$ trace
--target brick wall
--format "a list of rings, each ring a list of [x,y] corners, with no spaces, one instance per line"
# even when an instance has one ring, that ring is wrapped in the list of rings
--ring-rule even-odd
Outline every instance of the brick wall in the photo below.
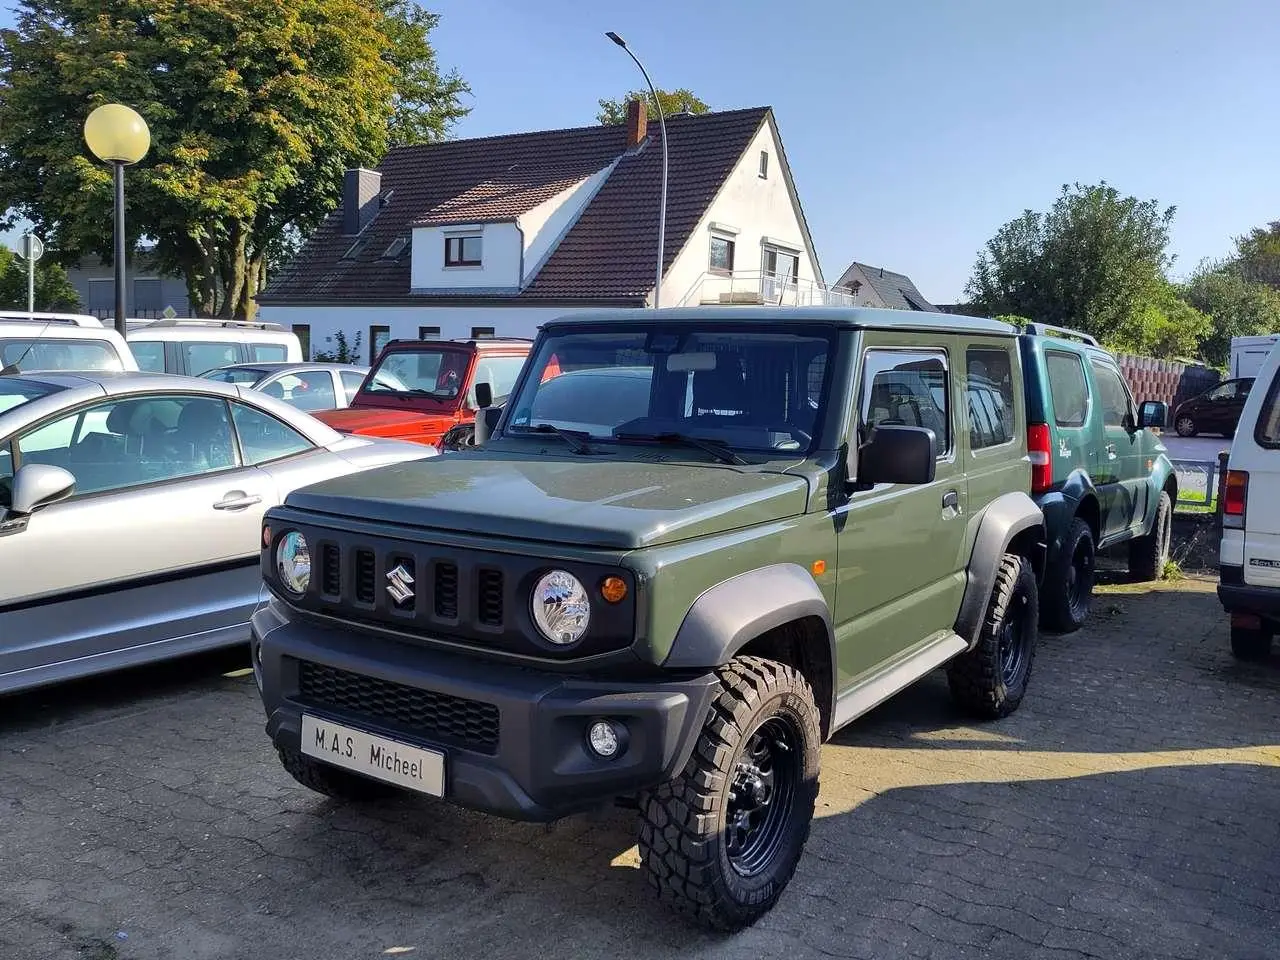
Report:
[[[1169,404],[1170,412],[1177,403],[1210,388],[1220,380],[1220,375],[1215,369],[1125,354],[1118,354],[1117,359],[1137,403],[1147,400],[1158,400]]]

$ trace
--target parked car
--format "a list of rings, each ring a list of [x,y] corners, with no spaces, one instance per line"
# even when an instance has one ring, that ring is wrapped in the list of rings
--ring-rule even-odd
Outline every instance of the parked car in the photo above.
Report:
[[[80,372],[0,376],[0,592],[0,693],[247,641],[249,616],[259,599],[261,583],[257,562],[262,514],[294,488],[325,478],[435,455],[420,445],[341,436],[301,411],[248,388],[206,380],[146,373]]]
[[[277,323],[193,318],[152,319],[134,319],[128,320],[126,338],[141,370],[197,376],[212,368],[229,364],[275,362],[300,362],[304,360],[301,343],[296,334]]]
[[[1230,639],[1233,655],[1242,660],[1264,660],[1270,655],[1273,639],[1280,626],[1280,346],[1274,346],[1255,378],[1258,384],[1245,403],[1238,430],[1230,450],[1222,506],[1219,599],[1230,618]]]
[[[822,741],[893,694],[945,665],[954,700],[987,721],[1011,714],[1027,694],[1036,647],[1038,575],[1044,560],[1043,516],[1032,499],[1022,390],[1011,390],[1000,436],[968,428],[968,380],[1021,382],[1015,328],[991,320],[896,310],[700,307],[692,309],[592,313],[545,323],[504,408],[484,407],[485,443],[428,461],[296,489],[264,518],[262,572],[273,598],[253,615],[252,658],[271,736],[286,771],[311,790],[351,802],[405,789],[522,820],[545,820],[627,796],[640,808],[640,860],[652,890],[711,928],[739,930],[772,909],[797,868],[814,814]]]
[[[37,313],[29,317],[26,313],[0,312],[0,369],[7,370],[11,368],[26,372],[60,370],[138,370],[137,362],[125,341],[114,328],[105,325],[94,316],[75,314]]]
[[[1216,433],[1228,438],[1234,436],[1243,408],[1254,383],[1254,376],[1225,381],[1204,392],[1181,403],[1174,409],[1173,424],[1178,436],[1193,437],[1201,433]]]
[[[528,354],[532,341],[495,338],[445,341],[395,340],[386,344],[347,409],[318,413],[317,417],[340,432],[401,439],[451,449],[471,445],[474,434],[474,419],[478,407],[475,391],[476,383],[487,383],[492,397],[506,398]]]
[[[1094,588],[1096,551],[1125,546],[1130,576],[1143,582],[1162,578],[1171,540],[1173,507],[1177,500],[1177,478],[1163,442],[1153,430],[1165,426],[1168,405],[1151,399],[1136,405],[1118,363],[1091,335],[1032,323],[1019,337],[1027,410],[1027,441],[1032,461],[1031,492],[1044,513],[1048,542],[1047,574],[1040,598],[1042,625],[1060,633],[1076,630],[1087,620]],[[1004,393],[1012,390],[1007,372],[1001,369],[997,378]]]
[[[240,384],[265,393],[301,409],[311,411],[340,409],[348,406],[371,368],[339,363],[258,363],[225,365],[205,372],[200,377],[223,382]],[[392,389],[407,389],[403,384],[386,374],[379,373],[379,384]]]

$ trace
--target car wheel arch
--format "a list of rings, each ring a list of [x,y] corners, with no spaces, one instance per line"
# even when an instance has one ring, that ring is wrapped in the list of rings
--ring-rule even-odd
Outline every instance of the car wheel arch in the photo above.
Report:
[[[1027,493],[1011,492],[998,497],[981,513],[967,568],[967,582],[954,631],[973,647],[977,640],[1002,557],[1012,551],[1030,560],[1038,581],[1044,577],[1046,558],[1045,525],[1042,511]]]

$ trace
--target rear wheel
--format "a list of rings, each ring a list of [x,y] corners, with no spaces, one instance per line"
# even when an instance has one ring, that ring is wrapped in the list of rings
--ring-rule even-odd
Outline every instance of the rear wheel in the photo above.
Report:
[[[1169,555],[1172,533],[1172,501],[1167,491],[1162,490],[1159,497],[1151,530],[1147,535],[1130,540],[1129,553],[1129,569],[1132,579],[1143,582],[1154,581],[1162,578]]]
[[[1265,627],[1259,628],[1251,628],[1231,627],[1231,647],[1233,655],[1238,659],[1251,662],[1266,661],[1270,657],[1273,638],[1273,634],[1271,630]]]
[[[1194,419],[1189,415],[1184,414],[1177,417],[1175,421],[1175,430],[1180,437],[1194,437],[1198,432],[1198,428]]]
[[[1041,599],[1041,624],[1047,629],[1063,633],[1078,630],[1086,621],[1090,610],[1095,577],[1095,547],[1092,531],[1084,520],[1075,517],[1063,541],[1063,546],[1047,573]]]

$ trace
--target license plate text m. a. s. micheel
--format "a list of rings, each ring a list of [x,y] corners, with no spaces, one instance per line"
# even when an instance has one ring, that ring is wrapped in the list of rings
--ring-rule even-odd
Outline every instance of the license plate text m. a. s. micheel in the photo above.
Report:
[[[437,797],[444,797],[444,753],[400,742],[318,717],[302,714],[301,749],[304,754],[337,766],[411,790]]]

